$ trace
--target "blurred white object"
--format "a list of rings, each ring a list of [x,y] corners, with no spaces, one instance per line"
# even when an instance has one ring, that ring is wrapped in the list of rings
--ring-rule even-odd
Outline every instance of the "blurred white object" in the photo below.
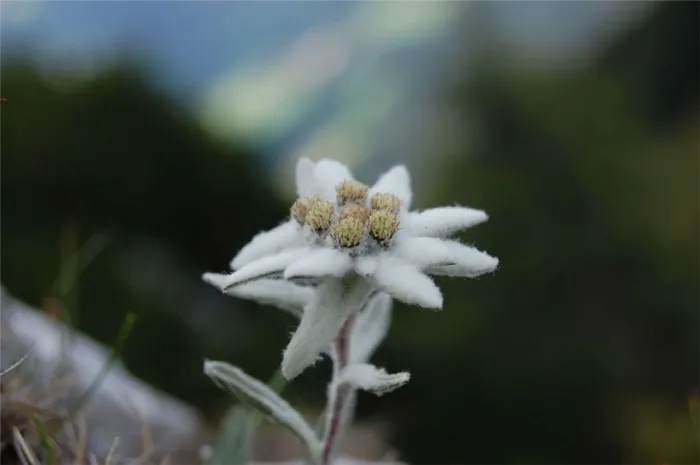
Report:
[[[22,389],[36,393],[25,392],[27,398],[35,402],[43,402],[56,409],[57,398],[75,398],[87,389],[106,364],[111,350],[83,334],[74,332],[68,337],[69,328],[8,295],[0,288],[2,311],[0,315],[1,324],[0,359],[4,370],[26,354],[26,360],[9,374],[8,378],[18,376],[27,381],[22,384]],[[116,437],[120,438],[119,454],[123,457],[137,457],[144,451],[144,436],[148,436],[154,448],[153,453],[181,457],[184,450],[196,452],[196,443],[203,433],[203,421],[195,409],[135,378],[117,361],[112,366],[85,408],[90,450],[97,454],[106,454]]]

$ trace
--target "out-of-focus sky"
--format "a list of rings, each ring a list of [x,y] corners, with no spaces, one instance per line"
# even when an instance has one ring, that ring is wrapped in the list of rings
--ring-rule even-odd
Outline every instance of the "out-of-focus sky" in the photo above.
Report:
[[[464,17],[483,15],[485,2],[134,2],[3,1],[0,22],[4,44],[29,43],[48,64],[68,63],[71,69],[86,72],[128,50],[151,64],[159,85],[182,100],[212,133],[225,140],[241,139],[262,147],[269,156],[282,162],[280,176],[286,178],[292,161],[302,153],[313,158],[331,155],[355,166],[380,152],[409,150],[422,145],[404,142],[420,114],[407,121],[410,108],[422,108],[426,127],[434,128],[443,124],[439,110],[431,111],[431,93],[443,73],[436,72],[457,48],[464,47]],[[488,5],[488,20],[497,27],[499,39],[521,59],[549,64],[580,62],[598,42],[644,4],[633,2],[496,2]],[[402,153],[401,158],[412,158],[418,154]]]

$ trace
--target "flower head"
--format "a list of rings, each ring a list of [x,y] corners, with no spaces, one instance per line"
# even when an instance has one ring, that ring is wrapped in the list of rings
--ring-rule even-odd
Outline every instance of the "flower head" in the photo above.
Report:
[[[295,220],[302,226],[305,222],[306,216],[308,212],[309,208],[309,199],[303,198],[295,201],[290,210],[291,217]]]
[[[394,235],[398,229],[400,222],[398,215],[387,211],[378,210],[372,212],[368,219],[369,235],[380,244],[386,244]]]
[[[358,219],[363,222],[363,223],[367,221],[369,217],[372,212],[372,210],[363,205],[357,204],[353,204],[342,208],[339,218],[342,220],[349,217],[353,217]]]
[[[323,233],[330,227],[335,208],[331,202],[319,199],[310,202],[308,210],[306,213],[304,223],[313,231],[317,233]]]
[[[399,198],[395,195],[388,193],[377,193],[372,196],[370,200],[370,204],[373,210],[377,210],[393,212],[398,212],[401,206],[401,202]]]
[[[338,204],[341,205],[351,202],[364,203],[367,193],[369,189],[367,185],[353,180],[344,180],[336,186],[336,193]]]
[[[341,219],[333,225],[330,234],[336,245],[342,248],[350,248],[357,247],[360,243],[364,233],[365,225],[364,221],[356,217],[348,216]]]
[[[428,274],[459,277],[473,277],[496,270],[498,259],[476,249],[446,238],[458,231],[485,221],[488,217],[483,211],[462,207],[441,207],[418,212],[410,211],[412,196],[409,173],[404,166],[397,166],[387,172],[370,188],[354,179],[346,166],[330,160],[315,162],[302,158],[297,165],[297,187],[299,198],[291,208],[291,220],[266,233],[256,236],[232,261],[233,273],[216,279],[221,288],[229,290],[255,279],[302,279],[318,282],[319,286],[285,352],[282,365],[283,374],[291,379],[312,363],[335,337],[346,319],[363,305],[368,295],[379,289],[401,301],[435,309],[441,308],[443,300],[439,289]]]

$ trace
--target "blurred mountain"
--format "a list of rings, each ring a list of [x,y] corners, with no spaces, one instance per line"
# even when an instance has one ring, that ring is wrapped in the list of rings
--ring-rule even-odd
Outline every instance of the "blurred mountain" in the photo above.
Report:
[[[290,166],[301,153],[315,158],[332,155],[366,172],[375,172],[398,159],[418,159],[432,139],[439,139],[441,127],[454,123],[436,102],[433,94],[455,53],[469,52],[482,39],[472,33],[467,44],[458,30],[465,23],[474,31],[489,23],[519,56],[548,63],[585,52],[609,30],[610,34],[637,10],[643,9],[644,3],[554,2],[534,3],[526,7],[514,1],[491,5],[462,2],[374,3],[326,2],[319,4],[300,2],[290,3],[218,2],[205,4],[189,3],[105,3],[14,2],[3,5],[2,39],[9,54],[17,43],[33,44],[34,60],[64,63],[91,72],[125,52],[150,63],[151,72],[160,87],[201,116],[206,128],[223,141],[246,140],[271,159],[264,165],[276,168],[276,176],[287,193]],[[543,21],[558,28],[542,27]],[[470,24],[461,19],[473,16]]]

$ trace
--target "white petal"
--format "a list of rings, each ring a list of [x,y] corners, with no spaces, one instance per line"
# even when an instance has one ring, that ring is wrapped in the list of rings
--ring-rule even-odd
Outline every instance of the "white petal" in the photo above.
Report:
[[[229,390],[243,402],[250,404],[266,415],[271,417],[292,431],[305,445],[312,457],[316,457],[320,451],[320,444],[314,431],[298,411],[262,382],[248,375],[241,369],[223,362],[211,361],[205,361],[204,373],[220,386]]]
[[[487,220],[488,216],[484,211],[463,207],[442,207],[425,210],[421,212],[412,212],[407,215],[402,226],[413,234],[421,236],[449,236],[461,230],[483,222]]]
[[[223,284],[223,290],[235,285],[240,285],[258,279],[273,278],[277,279],[281,278],[284,271],[289,265],[313,251],[312,247],[301,247],[287,250],[277,254],[266,256],[250,263],[229,275]]]
[[[377,258],[371,255],[367,256],[358,256],[354,261],[354,268],[357,274],[365,277],[373,275],[377,267]]]
[[[317,188],[316,179],[314,174],[315,166],[314,162],[305,157],[301,157],[298,161],[296,167],[296,186],[298,197],[305,197],[313,195],[317,193]]]
[[[288,379],[294,378],[306,368],[316,362],[322,352],[327,350],[350,315],[360,310],[364,304],[371,289],[368,282],[363,279],[348,289],[340,279],[329,278],[318,287],[313,302],[305,308],[301,322],[291,339],[283,355],[282,367],[282,374]]]
[[[390,326],[392,309],[392,299],[387,293],[379,292],[374,295],[368,302],[362,312],[358,317],[352,332],[350,346],[350,357],[351,362],[365,362],[369,360],[378,346],[385,338]]]
[[[450,249],[444,240],[430,237],[413,237],[406,235],[397,235],[397,239],[394,246],[394,251],[398,256],[422,269],[432,265],[449,263],[453,262]]]
[[[379,368],[370,364],[357,363],[349,365],[340,373],[339,377],[336,381],[339,385],[346,384],[375,394],[379,396],[396,389],[407,383],[410,379],[410,375],[407,371],[394,374],[387,373],[383,368]]]
[[[222,291],[223,291],[227,281],[230,274],[223,274],[206,272],[202,276],[203,281],[213,286]]]
[[[330,276],[339,278],[345,275],[351,266],[352,260],[348,254],[336,249],[326,248],[320,248],[297,260],[286,269],[284,275],[284,279],[290,279],[296,277],[325,277]]]
[[[442,308],[443,299],[440,291],[433,281],[415,266],[403,260],[385,254],[380,260],[373,277],[377,285],[383,290],[397,299],[409,304],[416,304],[427,308],[436,309]]]
[[[498,259],[473,247],[467,246],[455,241],[444,241],[445,246],[449,249],[451,259],[449,264],[437,265],[431,266],[425,269],[426,273],[437,275],[443,275],[457,277],[475,277],[487,273],[495,271],[499,263]]]
[[[352,180],[353,176],[348,167],[334,160],[326,159],[322,159],[316,163],[314,171],[316,182],[320,190],[320,194],[329,201],[336,202],[336,186],[345,180]]]
[[[410,209],[412,195],[410,175],[406,167],[402,165],[397,165],[382,175],[370,190],[369,197],[375,193],[390,193],[396,195],[402,202],[402,209],[406,210]]]
[[[278,253],[286,248],[298,245],[303,241],[303,235],[302,228],[294,220],[290,220],[270,230],[262,232],[256,235],[247,245],[242,248],[230,263],[231,269],[236,270],[262,257]]]
[[[303,313],[303,308],[313,301],[314,289],[307,286],[300,286],[291,282],[282,280],[262,279],[238,286],[230,287],[226,294],[240,298],[252,300],[264,305],[272,305],[288,312],[300,319]]]

